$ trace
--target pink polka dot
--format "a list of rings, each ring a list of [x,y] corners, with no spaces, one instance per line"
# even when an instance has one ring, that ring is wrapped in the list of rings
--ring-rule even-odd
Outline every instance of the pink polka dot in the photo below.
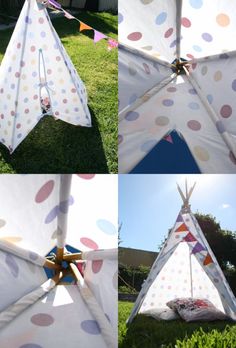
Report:
[[[61,61],[61,57],[59,56],[57,56],[56,59],[57,61]]]
[[[11,111],[11,116],[15,116],[15,112],[13,111]]]
[[[48,69],[47,72],[48,75],[52,74],[52,70],[50,69]]]
[[[25,109],[25,113],[28,114],[29,113],[29,109]]]
[[[127,37],[129,40],[133,41],[137,41],[141,39],[142,37],[142,33],[140,32],[132,32],[134,33],[130,33]]]
[[[44,19],[42,18],[43,17],[39,18],[39,23],[42,24],[44,23]]]
[[[31,52],[35,52],[36,48],[35,46],[31,46]]]
[[[46,182],[40,189],[36,195],[35,200],[36,203],[41,203],[43,202],[49,197],[53,190],[55,184],[54,180],[49,180],[51,181]]]
[[[33,99],[36,100],[38,99],[38,95],[34,95]]]
[[[103,264],[103,260],[94,260],[96,261],[92,261],[92,270],[94,274],[95,272],[95,274],[99,272],[101,269]]]
[[[172,34],[173,32],[173,28],[169,28],[165,33],[164,36],[165,38],[169,38]]]
[[[44,313],[40,313],[36,314],[31,317],[31,321],[34,325],[38,326],[45,327],[52,325],[54,321],[54,319],[51,315]]]
[[[20,77],[20,73],[18,72],[16,72],[15,75],[16,78],[19,78]]]
[[[175,93],[177,89],[174,87],[169,87],[168,86],[167,91],[173,93],[174,91]]]
[[[81,178],[86,180],[90,180],[94,178],[96,174],[76,174]]]
[[[21,128],[21,124],[19,122],[16,126],[17,129]]]
[[[194,59],[194,56],[191,54],[187,54],[186,56],[190,59]]]
[[[21,47],[21,43],[18,43],[17,46],[18,49],[22,48]]]
[[[232,112],[232,109],[230,105],[223,105],[220,111],[220,113],[223,118],[227,118],[231,116]]]
[[[188,18],[184,17],[181,19],[181,22],[182,26],[187,27],[185,28],[189,28],[191,26],[191,22]]]
[[[196,131],[200,130],[201,129],[201,125],[200,122],[199,122],[195,120],[190,120],[187,124],[190,129]]]
[[[97,243],[90,239],[85,237],[81,237],[83,238],[80,238],[80,242],[85,246],[93,250],[99,249],[98,248],[98,247]]]
[[[66,103],[68,102],[67,99],[63,99],[63,103],[67,104]]]
[[[74,88],[72,88],[71,91],[72,93],[76,93],[76,89]]]

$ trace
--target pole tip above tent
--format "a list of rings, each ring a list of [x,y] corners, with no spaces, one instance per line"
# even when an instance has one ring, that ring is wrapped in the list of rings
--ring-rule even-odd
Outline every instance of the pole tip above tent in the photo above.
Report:
[[[193,185],[189,190],[188,187],[187,178],[185,181],[185,195],[178,184],[177,182],[177,188],[183,201],[182,209],[182,212],[186,213],[191,211],[191,205],[189,204],[189,200],[195,187],[196,183],[196,181]]]

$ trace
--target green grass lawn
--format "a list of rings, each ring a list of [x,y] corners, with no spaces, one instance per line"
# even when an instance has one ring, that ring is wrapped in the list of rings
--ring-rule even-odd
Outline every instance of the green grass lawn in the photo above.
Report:
[[[127,329],[125,323],[133,306],[133,303],[119,301],[119,347],[122,348],[236,348],[236,325],[230,322],[219,322],[205,323],[201,322],[195,323],[188,323],[179,320],[170,322],[158,321],[152,318],[140,315],[138,315]]]
[[[117,49],[107,51],[107,41],[103,40],[94,45],[91,32],[79,33],[79,22],[62,18],[56,18],[53,23],[64,45],[87,89],[93,126],[92,128],[76,127],[59,120],[55,121],[52,117],[44,117],[11,156],[5,146],[0,144],[0,173],[107,173],[117,173],[117,116],[118,112],[117,57]],[[79,13],[78,18],[112,38],[117,38],[117,16],[107,13],[87,13]],[[12,30],[0,31],[0,61],[1,61],[11,36]]]

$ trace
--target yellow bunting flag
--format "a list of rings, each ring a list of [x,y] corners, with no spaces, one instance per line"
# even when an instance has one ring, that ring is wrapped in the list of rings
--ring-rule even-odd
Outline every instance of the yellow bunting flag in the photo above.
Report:
[[[82,22],[80,22],[80,31],[87,30],[92,30],[93,28]]]

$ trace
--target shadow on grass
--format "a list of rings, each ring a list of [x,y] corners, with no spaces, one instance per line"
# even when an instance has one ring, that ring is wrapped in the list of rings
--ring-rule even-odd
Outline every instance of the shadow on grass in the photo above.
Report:
[[[44,117],[26,138],[19,146],[11,156],[6,146],[0,145],[0,152],[5,162],[10,170],[16,173],[108,173],[108,169],[104,152],[101,136],[98,127],[98,123],[91,110],[90,110],[92,118],[93,127],[89,128],[71,125],[59,120],[55,121],[51,116]],[[2,172],[7,172],[5,167]]]
[[[119,348],[174,348],[177,340],[181,341],[187,337],[190,338],[193,333],[200,330],[201,326],[204,332],[209,333],[214,330],[215,330],[221,333],[225,330],[226,326],[233,326],[236,324],[228,321],[204,322],[187,323],[181,320],[168,322],[162,321],[158,321],[150,317],[138,315],[134,320],[129,326],[126,333],[125,337],[123,337],[122,343],[119,344]]]

